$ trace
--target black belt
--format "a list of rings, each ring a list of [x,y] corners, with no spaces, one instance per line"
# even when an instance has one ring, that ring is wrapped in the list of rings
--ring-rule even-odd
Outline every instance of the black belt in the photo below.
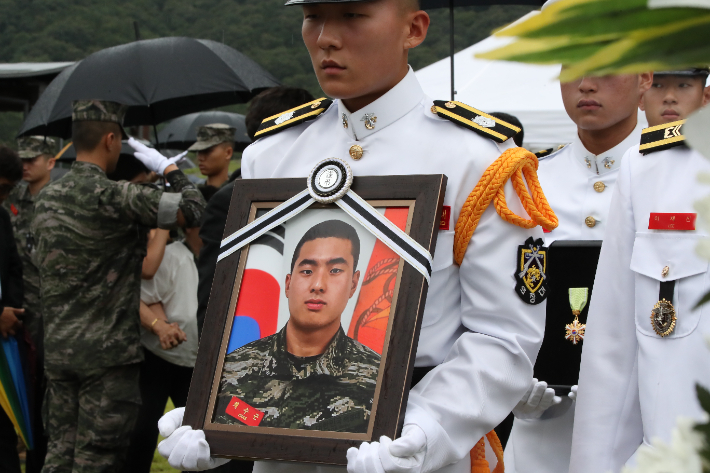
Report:
[[[415,367],[413,371],[412,377],[410,385],[410,389],[417,385],[421,381],[425,375],[431,371],[435,367]]]

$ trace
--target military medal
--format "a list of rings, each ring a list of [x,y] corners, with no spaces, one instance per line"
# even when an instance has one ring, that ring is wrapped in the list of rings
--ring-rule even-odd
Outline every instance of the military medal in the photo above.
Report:
[[[672,303],[675,281],[665,281],[660,283],[659,300],[654,306],[651,312],[651,323],[654,330],[660,337],[665,337],[671,334],[675,328],[677,319],[675,310]]]
[[[586,325],[579,322],[579,315],[586,305],[588,300],[588,288],[584,288],[569,288],[569,299],[572,312],[575,317],[572,323],[565,325],[566,332],[565,339],[569,340],[575,345],[584,340]]]

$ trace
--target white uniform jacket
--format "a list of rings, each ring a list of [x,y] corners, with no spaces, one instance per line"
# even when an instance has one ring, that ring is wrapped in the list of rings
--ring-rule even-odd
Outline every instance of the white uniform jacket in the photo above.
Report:
[[[618,472],[642,444],[657,436],[668,443],[678,416],[699,418],[702,412],[695,395],[695,382],[710,387],[710,353],[703,337],[710,332],[710,305],[692,310],[700,297],[710,289],[708,263],[694,252],[698,242],[709,237],[704,228],[688,231],[648,230],[650,213],[694,213],[694,202],[708,194],[708,187],[697,182],[697,174],[710,172],[710,162],[694,151],[681,147],[640,155],[637,146],[629,150],[623,158],[617,185],[613,198],[589,311],[581,365],[570,473]],[[673,301],[677,317],[676,329],[663,339],[651,326],[651,312],[659,298],[660,281],[676,280]]]
[[[608,210],[622,157],[627,150],[640,142],[641,129],[639,125],[619,144],[608,151],[597,156],[587,150],[577,135],[572,143],[540,160],[538,173],[540,182],[549,203],[559,220],[558,227],[545,235],[545,241],[548,245],[555,240],[601,240],[604,234]]]
[[[544,192],[551,207],[559,218],[559,226],[551,232],[544,234],[546,246],[557,240],[601,240],[603,236],[611,199],[616,184],[623,155],[630,148],[639,143],[642,127],[638,126],[619,144],[605,153],[594,155],[585,148],[578,136],[562,149],[541,159],[538,174]],[[570,460],[575,403],[564,396],[560,405],[545,412],[541,418],[526,420],[516,418],[505,450],[505,470],[510,473],[568,473]],[[586,220],[588,216],[595,220]]]
[[[245,150],[242,163],[243,178],[301,177],[305,178],[316,164],[324,158],[335,157],[348,161],[355,176],[417,174],[446,174],[448,179],[444,205],[452,207],[450,230],[439,232],[430,284],[416,358],[416,366],[437,366],[411,391],[404,423],[415,423],[426,432],[428,449],[424,462],[424,471],[443,470],[462,473],[470,471],[469,451],[478,440],[505,418],[526,391],[544,331],[545,303],[529,306],[516,295],[514,278],[516,251],[528,237],[542,238],[541,228],[526,230],[503,221],[491,205],[483,214],[460,268],[453,261],[454,228],[460,209],[487,167],[512,143],[512,139],[500,145],[432,113],[432,99],[426,97],[410,67],[408,75],[388,93],[358,112],[350,112],[337,100],[318,118],[257,141]],[[255,472],[283,470],[315,470],[317,465],[256,462]],[[509,208],[522,217],[527,215],[509,182],[505,188]],[[349,155],[349,148],[356,143],[364,149],[362,159],[355,161]],[[374,129],[367,129],[362,117],[371,113],[377,117]]]

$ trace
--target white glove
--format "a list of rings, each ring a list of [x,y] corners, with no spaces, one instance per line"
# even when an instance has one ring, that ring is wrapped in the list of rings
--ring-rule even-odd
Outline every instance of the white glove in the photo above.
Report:
[[[348,473],[420,473],[426,452],[427,440],[424,431],[418,426],[414,424],[409,424],[404,427],[402,436],[394,441],[385,436],[380,437],[380,442],[362,443],[359,449],[353,447],[348,450],[347,457],[348,462],[347,467]]]
[[[569,394],[568,392],[568,396],[572,401],[576,401],[577,395],[578,385],[575,385],[571,387],[571,390]]]
[[[169,166],[178,162],[184,158],[188,151],[186,151],[174,157],[170,158],[165,157],[158,151],[143,144],[131,137],[128,139],[128,143],[134,150],[134,156],[142,162],[149,170],[157,173],[163,175],[165,169]]]
[[[194,430],[189,426],[181,426],[185,408],[183,407],[172,410],[159,419],[158,426],[160,433],[165,439],[158,446],[158,452],[167,459],[169,464],[174,468],[184,471],[199,471],[216,468],[228,462],[228,459],[210,457],[210,449],[202,430]]]
[[[515,417],[522,420],[536,419],[540,417],[548,408],[561,402],[561,398],[555,395],[554,389],[547,387],[547,383],[533,378],[532,382],[526,394],[512,411]]]

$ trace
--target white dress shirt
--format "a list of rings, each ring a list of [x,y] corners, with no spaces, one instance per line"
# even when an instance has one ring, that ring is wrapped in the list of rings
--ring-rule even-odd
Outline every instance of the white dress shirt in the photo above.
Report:
[[[695,396],[695,383],[710,386],[709,352],[704,337],[710,330],[709,305],[693,309],[698,300],[710,287],[709,263],[694,252],[698,242],[708,239],[706,228],[698,226],[695,231],[671,231],[649,230],[650,213],[695,212],[694,203],[708,194],[708,187],[697,182],[698,173],[710,173],[710,162],[698,153],[682,147],[641,155],[635,146],[624,155],[608,219],[607,230],[601,252],[589,313],[582,357],[570,473],[618,472],[641,445],[656,436],[668,443],[678,416],[700,418],[703,412]],[[675,330],[663,339],[651,326],[651,312],[659,298],[660,281],[676,280],[673,299],[677,320]]]
[[[545,236],[545,241],[548,245],[555,240],[602,240],[605,231],[607,215],[623,154],[631,147],[640,143],[641,127],[638,126],[617,146],[599,155],[595,155],[587,150],[577,135],[572,143],[540,160],[538,173],[540,182],[548,201],[559,220],[559,226]]]
[[[610,204],[623,156],[627,150],[640,142],[642,127],[638,126],[617,146],[599,155],[595,155],[587,150],[577,135],[574,141],[556,152],[541,159],[538,172],[540,183],[551,207],[559,219],[559,227],[544,235],[547,246],[555,240],[602,240]],[[541,418],[528,420],[515,418],[509,439],[505,449],[505,466],[508,473],[568,473],[570,461],[575,404],[564,396],[561,404],[548,410]]]
[[[517,249],[529,237],[542,238],[541,228],[526,230],[503,221],[491,205],[483,214],[460,268],[453,261],[454,228],[460,209],[487,167],[506,149],[512,145],[512,139],[501,145],[431,113],[432,99],[426,97],[410,67],[408,75],[385,95],[357,112],[351,112],[338,100],[316,119],[255,142],[244,151],[242,166],[243,178],[301,177],[305,178],[316,164],[324,158],[335,157],[347,160],[355,176],[416,174],[446,174],[448,179],[444,205],[452,208],[449,230],[439,232],[434,258],[433,274],[428,293],[416,358],[416,366],[436,366],[410,393],[405,422],[419,425],[426,433],[428,445],[423,471],[470,472],[469,451],[480,438],[503,420],[526,391],[544,331],[545,304],[527,305],[516,295],[514,275]],[[309,464],[256,462],[255,472],[327,470],[333,468]],[[518,215],[527,216],[510,183],[505,188],[508,205]],[[354,145],[360,145],[365,151],[360,161],[351,159],[349,149]],[[378,118],[373,129],[365,127],[364,114],[372,114]]]

